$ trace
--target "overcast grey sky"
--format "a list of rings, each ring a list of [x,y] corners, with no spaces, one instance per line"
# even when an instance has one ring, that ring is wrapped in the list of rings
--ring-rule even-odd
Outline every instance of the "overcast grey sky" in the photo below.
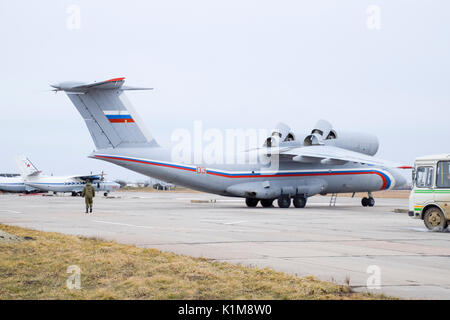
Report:
[[[11,1],[0,0],[1,77],[0,172],[17,172],[13,156],[24,153],[45,173],[64,174],[106,170],[110,178],[138,179],[143,177],[107,163],[85,157],[95,148],[80,116],[65,95],[46,92],[49,83],[67,80],[98,81],[125,75],[128,85],[150,86],[156,89],[148,92],[132,92],[127,95],[160,144],[168,144],[173,130],[177,128],[191,129],[194,120],[203,120],[205,128],[270,128],[280,121],[287,123],[296,131],[309,131],[317,119],[324,118],[333,123],[336,129],[368,132],[377,135],[380,141],[379,157],[410,164],[415,157],[426,154],[450,152],[450,1],[377,0],[251,1],[240,0],[214,1]],[[380,30],[370,29],[366,26],[368,5],[377,5],[381,11]],[[68,29],[67,24],[70,14],[66,10],[74,5],[80,8],[80,29]]]

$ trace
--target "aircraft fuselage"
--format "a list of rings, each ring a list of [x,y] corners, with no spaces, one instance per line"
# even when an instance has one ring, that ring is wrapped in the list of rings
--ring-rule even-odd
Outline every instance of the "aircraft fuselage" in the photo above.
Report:
[[[275,171],[259,163],[251,164],[206,164],[202,163],[194,164],[175,163],[171,161],[170,151],[163,148],[129,148],[123,149],[117,148],[96,151],[90,157],[107,161],[145,175],[157,178],[165,181],[197,190],[226,196],[249,197],[255,197],[261,199],[273,199],[278,197],[282,194],[294,195],[298,194],[313,195],[319,193],[367,192],[392,189],[396,185],[404,184],[405,180],[402,175],[391,169],[371,166],[357,163],[350,163],[342,165],[306,164],[280,161],[279,166]],[[248,194],[253,191],[257,194]]]

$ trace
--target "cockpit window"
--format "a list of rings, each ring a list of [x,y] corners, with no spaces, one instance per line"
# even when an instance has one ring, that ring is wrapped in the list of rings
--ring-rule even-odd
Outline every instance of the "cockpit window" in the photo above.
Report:
[[[420,188],[428,187],[432,187],[433,179],[433,168],[431,167],[420,167],[417,169],[416,176],[416,186]]]
[[[440,188],[450,188],[450,161],[439,161],[437,165],[436,186]]]

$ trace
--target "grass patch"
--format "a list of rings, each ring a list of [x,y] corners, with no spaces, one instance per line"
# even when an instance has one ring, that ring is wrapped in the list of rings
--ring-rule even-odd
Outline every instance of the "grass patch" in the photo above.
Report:
[[[89,238],[37,231],[0,224],[0,230],[22,237],[31,237],[35,240],[15,242],[0,242],[0,299],[378,299],[387,297],[367,294],[353,293],[349,287],[317,280],[312,277],[301,278],[268,269],[253,268],[162,252],[155,249],[148,249],[106,241],[96,238]],[[69,290],[66,286],[66,281],[69,276],[67,269],[71,264],[81,268],[81,290]]]

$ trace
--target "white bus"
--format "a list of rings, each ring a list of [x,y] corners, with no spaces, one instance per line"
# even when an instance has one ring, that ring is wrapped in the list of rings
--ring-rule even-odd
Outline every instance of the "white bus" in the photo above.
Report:
[[[429,230],[438,229],[442,230],[447,227],[450,216],[450,154],[444,154],[440,155],[433,155],[416,158],[412,177],[413,186],[409,200],[409,216],[415,218],[424,220],[425,225]]]

